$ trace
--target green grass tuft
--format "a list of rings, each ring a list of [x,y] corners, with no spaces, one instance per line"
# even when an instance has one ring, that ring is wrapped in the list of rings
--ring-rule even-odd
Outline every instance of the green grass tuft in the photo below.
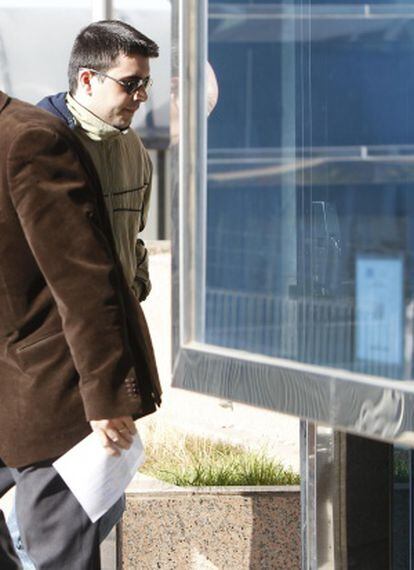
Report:
[[[279,462],[263,453],[246,449],[242,446],[234,445],[197,436],[179,434],[170,432],[162,440],[158,439],[147,441],[145,447],[147,459],[140,472],[178,486],[232,486],[255,485],[298,485],[300,481],[299,475],[291,469],[287,469]]]

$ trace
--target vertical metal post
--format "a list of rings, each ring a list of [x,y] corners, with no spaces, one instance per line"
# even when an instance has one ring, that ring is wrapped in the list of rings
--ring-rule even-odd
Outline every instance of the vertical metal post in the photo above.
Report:
[[[207,0],[181,0],[180,5],[180,30],[181,36],[179,44],[180,76],[179,86],[180,114],[180,181],[179,185],[180,271],[182,278],[180,296],[180,322],[181,326],[180,335],[182,344],[195,339],[202,342],[204,333],[205,302],[206,198],[207,147],[206,142],[206,111],[205,64],[207,57]]]
[[[346,516],[343,498],[344,494],[343,473],[346,464],[343,453],[343,446],[346,436],[327,428],[308,421],[302,421],[300,431],[302,517],[302,570],[345,570],[346,566],[344,562],[346,546],[345,520]]]
[[[314,464],[315,458],[314,424],[303,419],[300,423],[300,460],[301,482],[301,524],[302,546],[302,570],[316,570],[316,543],[315,539],[316,535],[315,522],[316,507],[314,483],[315,475],[315,468]]]
[[[109,19],[113,18],[113,0],[92,0],[92,21],[97,21]]]

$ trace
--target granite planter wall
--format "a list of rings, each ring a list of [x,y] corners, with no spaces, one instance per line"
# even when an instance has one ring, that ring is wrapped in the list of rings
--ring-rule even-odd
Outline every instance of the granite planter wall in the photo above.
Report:
[[[300,487],[209,487],[205,488],[179,488],[151,491],[128,490],[127,505],[118,539],[118,570],[297,570],[301,568],[300,509]]]

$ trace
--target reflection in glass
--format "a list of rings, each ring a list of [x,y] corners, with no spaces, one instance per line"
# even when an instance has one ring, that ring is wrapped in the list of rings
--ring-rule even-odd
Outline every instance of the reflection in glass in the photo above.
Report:
[[[209,2],[209,58],[217,74],[221,97],[208,125],[207,264],[205,289],[206,307],[204,339],[207,343],[315,364],[395,378],[412,378],[411,351],[403,344],[407,332],[410,337],[413,322],[414,249],[414,107],[411,103],[414,90],[414,75],[406,72],[412,65],[414,50],[414,3],[406,3],[397,16],[390,7],[369,5],[383,14],[381,18],[369,18],[361,5],[343,6],[282,3],[251,5]]]

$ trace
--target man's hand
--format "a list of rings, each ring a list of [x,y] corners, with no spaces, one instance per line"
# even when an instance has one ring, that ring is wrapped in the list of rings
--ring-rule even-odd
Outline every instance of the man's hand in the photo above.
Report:
[[[137,431],[135,425],[131,416],[126,416],[112,419],[93,420],[89,422],[93,431],[97,432],[101,439],[103,447],[104,447],[109,455],[114,456],[120,456],[120,449],[129,449],[133,440],[133,436]]]

